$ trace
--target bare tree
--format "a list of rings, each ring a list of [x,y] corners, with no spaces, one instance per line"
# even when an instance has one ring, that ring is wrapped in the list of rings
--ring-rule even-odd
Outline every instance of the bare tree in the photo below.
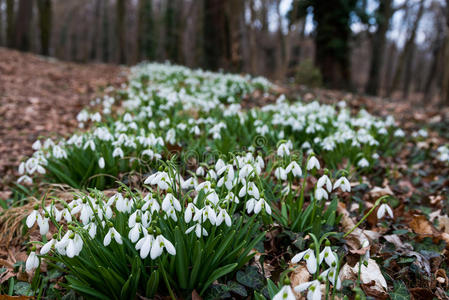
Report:
[[[408,32],[408,36],[403,49],[399,57],[397,65],[393,79],[392,84],[388,92],[390,96],[392,92],[398,88],[400,83],[401,77],[405,74],[403,90],[404,92],[404,96],[407,97],[409,87],[410,83],[410,74],[406,74],[411,72],[412,61],[414,53],[415,45],[415,40],[418,27],[422,16],[424,12],[424,0],[420,0],[419,7],[412,25]]]
[[[121,64],[126,64],[126,30],[125,25],[126,7],[127,1],[125,0],[117,0],[116,9],[116,18],[117,16],[116,25],[117,44],[118,56],[118,62]]]
[[[15,27],[14,18],[15,20],[14,13],[14,5],[15,1],[13,0],[6,0],[6,29],[7,35],[6,33],[7,39],[7,43],[6,43],[8,47],[14,47],[15,43]]]
[[[29,51],[31,47],[31,40],[30,36],[31,28],[31,23],[33,15],[33,0],[20,0],[19,3],[18,11],[15,26],[15,32],[16,30],[15,39],[15,47],[22,51]]]
[[[377,29],[373,36],[371,54],[372,55],[370,65],[369,78],[365,89],[366,93],[373,95],[377,95],[379,90],[381,77],[380,71],[383,61],[385,51],[386,43],[386,34],[388,30],[390,24],[390,20],[393,14],[392,0],[379,0],[379,6],[376,12]]]
[[[46,56],[50,54],[50,43],[52,24],[52,4],[51,0],[37,0],[39,16],[40,41],[41,43],[41,54]]]

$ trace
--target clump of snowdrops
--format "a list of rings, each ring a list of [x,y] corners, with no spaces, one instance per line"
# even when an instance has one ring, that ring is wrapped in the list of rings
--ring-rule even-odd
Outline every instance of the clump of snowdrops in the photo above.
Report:
[[[330,269],[320,275],[331,273],[329,281],[336,285],[336,260],[328,260],[329,247],[325,248],[323,254],[318,254],[321,244],[329,236],[328,229],[336,225],[336,197],[328,204],[329,194],[334,190],[350,191],[349,181],[343,175],[332,181],[328,175],[321,175],[312,189],[304,189],[308,177],[323,171],[317,158],[312,154],[302,163],[293,153],[290,141],[281,141],[274,156],[265,157],[251,152],[220,158],[213,164],[202,163],[193,173],[181,174],[172,162],[161,161],[161,168],[145,179],[146,190],[132,191],[123,184],[115,195],[107,196],[101,191],[93,190],[89,193],[77,193],[71,201],[54,200],[50,206],[36,207],[26,220],[28,227],[38,225],[43,240],[34,245],[26,264],[28,270],[39,267],[41,259],[67,273],[67,287],[73,289],[82,294],[99,298],[119,298],[128,297],[137,293],[151,297],[156,293],[187,294],[194,289],[203,294],[213,281],[222,279],[244,266],[254,256],[250,252],[265,235],[264,227],[268,231],[276,219],[281,225],[314,236],[316,248],[306,251],[292,261],[297,262],[302,258],[306,259],[312,275],[321,264],[323,257],[319,261],[309,262],[309,258],[323,256]],[[292,186],[296,178],[302,186],[300,194],[293,192]]]
[[[78,133],[66,140],[54,141],[38,141],[32,146],[36,151],[33,156],[21,164],[19,183],[31,183],[34,176],[43,176],[50,182],[65,183],[74,187],[94,187],[101,189],[113,185],[119,176],[131,172],[144,173],[157,166],[154,160],[169,157],[174,149],[182,155],[194,153],[201,158],[207,152],[224,154],[262,146],[265,151],[275,151],[279,139],[289,139],[294,147],[306,153],[317,153],[332,169],[344,159],[348,159],[348,163],[362,170],[371,168],[380,155],[392,154],[392,139],[399,139],[405,134],[394,126],[394,120],[391,116],[384,120],[372,116],[363,110],[353,116],[341,101],[337,106],[321,105],[316,102],[305,104],[300,102],[290,103],[282,94],[274,104],[247,110],[243,109],[239,103],[243,97],[256,90],[268,91],[271,85],[267,80],[228,74],[215,73],[164,64],[143,64],[134,68],[128,86],[121,92],[123,113],[111,116],[111,106],[117,101],[109,95],[102,100],[102,113],[83,110],[77,117],[80,127],[90,124],[90,130],[84,133]]]

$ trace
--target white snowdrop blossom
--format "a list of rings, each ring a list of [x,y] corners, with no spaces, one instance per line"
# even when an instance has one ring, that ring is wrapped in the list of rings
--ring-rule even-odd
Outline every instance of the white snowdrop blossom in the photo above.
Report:
[[[284,285],[279,291],[272,299],[273,300],[295,300],[296,298],[294,293],[290,285]]]
[[[303,258],[306,262],[308,271],[312,274],[314,274],[317,270],[317,259],[315,255],[314,250],[309,248],[310,249],[308,249],[297,254],[292,258],[291,262],[295,264],[302,260]]]
[[[298,286],[294,287],[295,292],[300,293],[301,293],[306,290],[308,290],[307,296],[307,300],[321,300],[321,284],[319,280],[314,280],[312,281],[300,284]]]
[[[378,219],[382,219],[385,215],[387,215],[391,218],[393,218],[393,212],[389,205],[385,203],[382,203],[379,207],[377,213],[377,217]]]
[[[36,254],[35,251],[31,251],[26,261],[25,267],[26,271],[31,271],[35,269],[39,266],[39,259]]]
[[[307,170],[309,170],[309,171],[313,169],[319,170],[321,168],[320,164],[318,160],[315,156],[311,156],[307,163]]]
[[[335,181],[333,189],[335,190],[338,188],[339,188],[344,192],[349,192],[351,191],[351,187],[350,183],[346,177],[343,176],[341,177]]]

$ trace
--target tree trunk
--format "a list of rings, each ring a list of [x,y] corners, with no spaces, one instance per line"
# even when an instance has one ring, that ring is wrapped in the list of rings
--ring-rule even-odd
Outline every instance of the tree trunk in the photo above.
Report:
[[[259,74],[258,69],[258,64],[257,64],[259,56],[258,53],[256,37],[254,26],[256,20],[256,16],[255,5],[254,0],[249,0],[249,5],[251,17],[250,18],[250,23],[248,26],[249,28],[248,33],[249,37],[250,59],[250,71],[253,75],[258,74]]]
[[[99,40],[100,24],[101,20],[100,16],[101,10],[101,1],[99,0],[95,0],[93,18],[92,23],[93,21],[93,28],[90,45],[90,52],[89,56],[90,60],[94,60],[98,58],[98,50]]]
[[[350,49],[349,42],[351,34],[350,21],[350,14],[355,8],[357,0],[339,0],[327,1],[315,0],[313,5],[314,11],[314,18],[317,24],[316,29],[315,43],[316,47],[315,56],[315,62],[322,74],[324,84],[331,88],[345,89],[350,87],[351,74],[350,69]]]
[[[179,44],[178,40],[179,38],[180,32],[178,32],[178,24],[176,16],[180,14],[180,10],[178,6],[179,5],[178,1],[172,0],[171,1],[167,1],[167,5],[165,13],[165,48],[166,58],[173,62],[178,63],[179,61]]]
[[[117,9],[116,13],[117,21],[116,19],[117,25],[117,36],[118,60],[119,64],[126,64],[126,30],[125,26],[126,6],[126,0],[117,0],[116,9]]]
[[[393,91],[397,89],[400,83],[401,77],[405,68],[404,89],[403,87],[404,94],[408,94],[408,90],[410,82],[410,78],[411,74],[407,74],[407,72],[411,72],[412,61],[415,44],[416,33],[419,23],[424,11],[424,0],[421,0],[419,8],[416,17],[410,30],[408,36],[408,38],[405,44],[398,61],[394,77],[393,78],[392,84],[388,92],[388,95],[391,95]]]
[[[208,69],[215,70],[226,65],[227,58],[226,57],[226,45],[228,45],[226,27],[226,17],[224,13],[225,9],[225,1],[219,0],[204,0],[204,15],[203,32],[204,66]]]
[[[441,103],[444,105],[449,106],[449,34],[446,34],[446,36],[444,48],[444,60],[443,79],[441,91]],[[446,0],[446,32],[449,32],[449,0]]]
[[[102,43],[101,47],[102,51],[102,60],[105,62],[109,62],[110,58],[109,41],[109,0],[103,0],[103,6],[102,27]]]
[[[14,47],[15,45],[15,29],[14,18],[15,20],[14,13],[14,0],[6,0],[6,43],[8,47]]]
[[[138,38],[137,42],[138,46],[138,56],[139,60],[146,59],[155,60],[154,25],[152,7],[152,0],[140,0],[138,10]]]
[[[15,45],[18,50],[25,51],[29,51],[31,47],[31,40],[30,36],[31,28],[31,24],[33,13],[33,0],[20,0],[19,3],[18,11],[17,15],[15,28],[16,32]]]
[[[377,95],[379,91],[381,77],[380,76],[380,71],[383,64],[383,60],[385,51],[386,41],[386,33],[387,33],[392,15],[392,0],[381,0],[378,8],[376,14],[378,27],[374,35],[372,43],[370,68],[368,81],[365,88],[365,93],[373,95]]]
[[[51,0],[37,0],[39,16],[40,41],[41,43],[41,54],[47,56],[49,55],[50,43],[52,23],[52,5]]]
[[[2,8],[3,2],[4,1],[0,0],[0,46],[4,45],[3,44],[3,17]]]
[[[434,82],[437,77],[438,71],[438,66],[439,60],[443,47],[444,41],[443,32],[442,28],[437,28],[437,36],[435,40],[434,44],[432,48],[432,59],[428,73],[428,75],[425,81],[424,87],[423,94],[424,99],[430,100],[432,97],[432,87]]]
[[[280,9],[281,0],[277,0],[276,7],[277,7],[276,11],[278,19],[278,31],[277,31],[279,47],[279,51],[278,66],[277,65],[278,73],[278,78],[281,79],[285,77],[286,68],[286,64],[287,48],[286,41],[288,37],[285,36],[283,32],[283,26],[282,17]]]

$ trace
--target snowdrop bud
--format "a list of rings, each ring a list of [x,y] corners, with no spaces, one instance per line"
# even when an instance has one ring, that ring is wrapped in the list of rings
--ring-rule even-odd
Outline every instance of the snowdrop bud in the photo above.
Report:
[[[35,248],[33,247],[34,249],[30,254],[27,259],[26,264],[26,271],[31,271],[35,269],[39,266],[39,259],[36,254],[35,252]]]
[[[99,161],[98,162],[99,167],[102,169],[105,167],[105,161],[103,157],[100,157]]]

